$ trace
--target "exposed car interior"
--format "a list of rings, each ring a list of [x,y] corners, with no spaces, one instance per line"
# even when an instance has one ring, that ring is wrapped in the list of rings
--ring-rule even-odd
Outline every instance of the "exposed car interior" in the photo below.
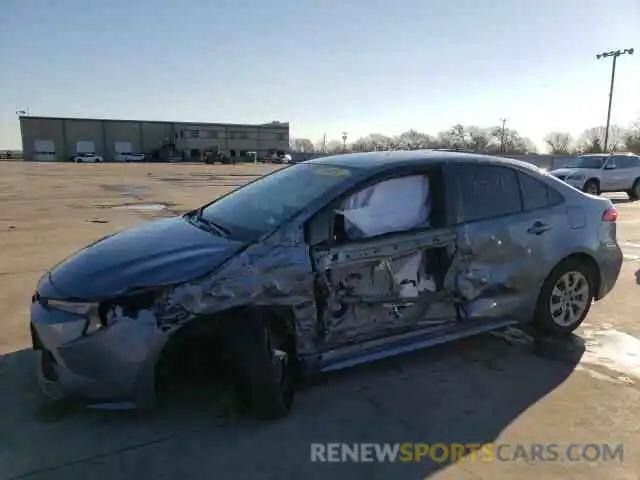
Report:
[[[435,245],[430,239],[432,231],[440,231],[446,226],[445,189],[440,168],[432,168],[420,173],[381,179],[339,198],[309,222],[307,229],[307,238],[316,254],[329,253],[329,264],[322,272],[333,295],[328,310],[323,309],[327,329],[348,341],[348,336],[373,337],[389,327],[401,329],[410,328],[433,321],[440,324],[444,318],[455,319],[456,310],[452,305],[436,320],[429,320],[423,315],[437,299],[431,295],[443,290],[444,280],[454,253],[453,241]],[[403,242],[412,238],[410,247]],[[357,259],[351,255],[357,249]],[[316,266],[321,268],[316,255]]]

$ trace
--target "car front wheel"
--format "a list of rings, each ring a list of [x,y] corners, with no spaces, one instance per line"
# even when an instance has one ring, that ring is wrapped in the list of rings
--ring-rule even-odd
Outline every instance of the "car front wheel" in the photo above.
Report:
[[[598,182],[594,180],[588,180],[583,187],[583,191],[586,193],[594,195],[600,195],[600,190]]]
[[[582,323],[589,311],[595,294],[595,282],[596,274],[591,266],[587,263],[578,259],[568,259],[557,266],[551,273],[544,283],[539,296],[535,312],[534,325],[540,332],[555,336],[564,336],[570,334]]]
[[[293,352],[288,336],[283,332],[273,328],[266,319],[256,316],[256,318],[247,318],[241,329],[236,329],[231,337],[233,343],[231,347],[236,370],[236,376],[239,400],[252,416],[266,420],[273,420],[287,416],[292,407],[294,398],[294,387]]]

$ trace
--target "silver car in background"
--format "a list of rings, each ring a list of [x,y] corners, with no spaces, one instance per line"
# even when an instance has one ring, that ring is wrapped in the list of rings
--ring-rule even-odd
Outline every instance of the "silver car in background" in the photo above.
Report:
[[[618,154],[591,154],[579,156],[566,165],[550,172],[555,177],[578,189],[591,194],[598,195],[605,192],[626,192],[631,200],[640,200],[640,157],[636,155],[627,153]]]

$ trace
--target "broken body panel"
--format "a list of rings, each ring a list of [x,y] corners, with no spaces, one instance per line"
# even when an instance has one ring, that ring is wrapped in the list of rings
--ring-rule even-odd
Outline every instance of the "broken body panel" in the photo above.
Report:
[[[394,220],[386,232],[380,225],[385,220],[375,208],[368,224],[376,228],[372,239],[360,224],[360,238],[342,243],[321,241],[334,234],[335,217],[357,224],[358,215],[349,215],[348,200],[338,209],[332,208],[335,198],[344,199],[369,187],[373,180],[383,184],[390,167],[380,167],[345,180],[343,187],[326,198],[320,198],[261,240],[225,249],[216,244],[215,252],[226,251],[226,258],[219,256],[196,278],[175,280],[154,262],[146,283],[155,287],[153,301],[142,308],[124,309],[116,302],[112,304],[102,328],[87,336],[78,335],[84,320],[82,316],[50,311],[35,298],[32,307],[34,345],[54,358],[56,373],[48,379],[41,377],[45,384],[63,383],[69,391],[97,400],[128,401],[140,407],[154,403],[155,367],[166,344],[174,334],[199,317],[212,319],[236,308],[254,309],[287,308],[295,331],[297,355],[310,371],[335,369],[512,324],[530,320],[540,287],[552,267],[567,254],[580,250],[594,255],[600,248],[592,238],[584,240],[584,230],[567,226],[567,206],[563,204],[548,210],[471,223],[456,223],[454,207],[446,213],[445,226],[430,225],[419,204],[414,196],[405,190],[400,194],[413,205],[400,204],[396,213],[413,216],[412,225]],[[64,297],[50,280],[58,277],[63,284],[64,261],[51,275],[45,276],[38,287],[38,297]],[[455,205],[456,183],[445,162],[440,162],[447,205]],[[527,230],[540,217],[556,229],[543,239]],[[310,240],[309,223],[318,218],[329,224],[319,226],[320,241]],[[144,235],[124,234],[142,252]],[[414,192],[429,192],[429,188],[413,179]],[[115,249],[123,233],[110,237]],[[195,260],[197,256],[182,251],[182,258]],[[193,248],[211,252],[197,241]],[[615,253],[610,274],[617,273]],[[363,209],[362,200],[351,204]],[[214,243],[220,240],[208,232]],[[183,217],[171,221],[188,222]]]

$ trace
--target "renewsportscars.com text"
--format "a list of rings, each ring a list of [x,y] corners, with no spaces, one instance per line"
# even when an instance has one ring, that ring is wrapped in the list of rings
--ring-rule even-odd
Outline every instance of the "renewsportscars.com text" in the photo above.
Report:
[[[399,443],[311,443],[310,460],[314,462],[328,462],[332,463],[349,462],[409,462],[432,461],[441,463],[462,461],[497,462],[602,462],[613,461],[622,462],[624,455],[624,444],[589,443],[581,444],[544,444],[540,443],[524,444],[489,444]]]

